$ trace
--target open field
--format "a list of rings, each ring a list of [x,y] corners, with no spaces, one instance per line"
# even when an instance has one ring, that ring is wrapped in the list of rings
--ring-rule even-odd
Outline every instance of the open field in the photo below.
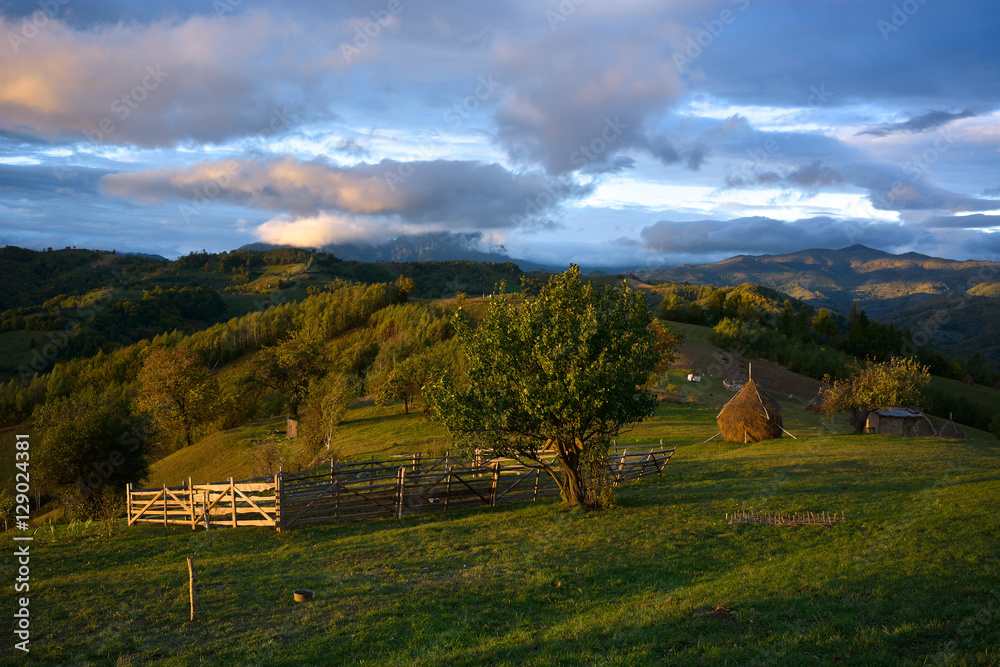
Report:
[[[995,664],[1000,658],[1000,521],[995,502],[1000,486],[1000,446],[994,441],[960,441],[824,434],[805,412],[788,420],[801,437],[748,445],[715,442],[680,447],[663,476],[619,489],[619,507],[594,513],[565,512],[556,500],[426,517],[294,530],[283,534],[263,529],[199,531],[151,526],[116,528],[114,537],[102,537],[98,524],[43,527],[36,532],[32,560],[32,657],[53,664],[417,664],[827,664]],[[724,514],[736,511],[845,511],[847,520],[831,527],[727,526]],[[688,405],[665,407],[648,427],[678,443],[714,430],[714,410]],[[196,557],[199,619],[188,622],[187,555]],[[290,593],[296,588],[312,588],[314,601],[296,606]],[[4,559],[3,576],[10,582],[14,559]],[[629,435],[649,441],[645,425]],[[405,424],[396,439],[407,447]],[[5,662],[13,664],[10,646],[4,646]]]

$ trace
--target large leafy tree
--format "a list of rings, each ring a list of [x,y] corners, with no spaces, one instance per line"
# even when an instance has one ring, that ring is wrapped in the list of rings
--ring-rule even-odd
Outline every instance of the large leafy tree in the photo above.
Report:
[[[263,349],[260,355],[257,379],[265,386],[282,394],[285,398],[289,414],[293,418],[298,416],[299,407],[308,395],[311,384],[323,375],[327,367],[327,362],[324,344],[319,335],[300,332],[295,332],[277,345]]]
[[[132,411],[129,399],[118,386],[112,386],[101,392],[88,388],[67,397],[56,398],[36,408],[32,419],[42,432],[37,453],[32,452],[32,468],[42,489],[60,495],[69,508],[91,516],[99,509],[92,504],[93,499],[102,497],[98,490],[109,489],[120,491],[127,483],[140,481],[148,472],[148,437],[150,429],[143,418]]]
[[[140,391],[137,401],[139,409],[151,414],[161,430],[181,432],[186,446],[192,444],[192,433],[194,428],[212,417],[218,391],[216,382],[209,369],[204,365],[199,357],[185,347],[168,349],[164,348],[155,349],[147,356],[139,373]]]
[[[567,272],[553,276],[536,297],[519,298],[503,292],[492,296],[486,317],[476,328],[460,314],[456,323],[459,341],[468,359],[468,386],[460,387],[445,379],[428,389],[432,410],[454,436],[471,446],[491,449],[495,455],[518,457],[536,464],[556,480],[566,503],[598,507],[601,495],[595,485],[607,465],[607,445],[623,428],[652,415],[657,401],[646,387],[660,364],[670,355],[676,339],[662,334],[642,296],[623,284],[620,288],[600,287],[581,279],[579,267],[571,266]],[[539,455],[548,445],[555,449],[558,465],[548,465]]]
[[[893,406],[919,406],[923,398],[922,390],[930,381],[929,369],[912,358],[893,357],[889,361],[878,363],[869,362],[866,366],[855,366],[854,372],[847,379],[831,382],[829,375],[824,379],[831,385],[823,391],[823,410],[825,415],[830,418],[840,411],[848,411],[851,423],[857,432],[862,432],[870,413],[881,408]]]

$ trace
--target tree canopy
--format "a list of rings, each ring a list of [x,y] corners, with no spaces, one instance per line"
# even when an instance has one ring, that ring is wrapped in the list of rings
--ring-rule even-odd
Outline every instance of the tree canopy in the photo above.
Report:
[[[870,413],[881,408],[893,406],[919,406],[923,399],[922,389],[930,382],[929,370],[913,358],[892,357],[889,361],[878,363],[868,363],[865,367],[857,366],[849,378],[833,382],[823,393],[823,410],[825,415],[831,418],[839,411],[849,411],[851,423],[857,432],[862,431]]]
[[[34,420],[42,432],[37,454],[32,453],[32,467],[42,487],[48,492],[58,493],[71,508],[80,508],[83,514],[93,515],[97,509],[89,504],[96,492],[103,487],[120,491],[127,483],[139,481],[147,474],[149,464],[147,438],[150,430],[145,421],[131,410],[129,398],[119,391],[111,390],[100,392],[87,388],[70,396],[57,399],[40,406],[35,411]]]
[[[489,449],[497,456],[514,456],[534,462],[554,477],[567,504],[600,505],[597,479],[607,465],[607,445],[623,428],[652,415],[657,401],[646,385],[665,359],[670,359],[678,339],[661,329],[641,296],[623,283],[619,288],[599,287],[582,280],[578,266],[571,266],[567,272],[552,276],[536,297],[517,298],[503,291],[492,296],[486,316],[476,329],[459,311],[456,323],[458,338],[468,360],[468,386],[460,387],[446,379],[428,390],[433,412],[455,437],[471,446]],[[549,445],[556,451],[558,469],[545,463],[539,455]]]
[[[153,349],[146,358],[138,377],[141,388],[137,403],[140,409],[151,414],[161,430],[177,430],[183,435],[185,445],[192,445],[192,432],[195,426],[210,418],[218,390],[217,385],[209,370],[196,355],[185,347]]]

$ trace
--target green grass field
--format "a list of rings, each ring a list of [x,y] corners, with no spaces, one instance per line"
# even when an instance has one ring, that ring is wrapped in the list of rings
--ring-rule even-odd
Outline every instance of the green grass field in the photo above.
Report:
[[[620,439],[618,444],[659,440],[680,446],[662,476],[619,489],[617,507],[597,512],[566,511],[554,500],[438,515],[276,532],[262,528],[198,530],[147,525],[126,529],[119,521],[109,538],[99,523],[40,527],[32,544],[32,662],[49,664],[474,665],[681,664],[996,664],[1000,659],[1000,521],[995,501],[1000,491],[1000,445],[994,440],[947,441],[833,434],[812,415],[786,407],[786,425],[800,437],[755,444],[696,443],[715,432],[714,409],[689,403],[660,407],[656,417]],[[348,415],[352,431],[405,451],[418,450],[432,434],[412,418],[362,406]],[[724,516],[738,510],[798,512],[845,511],[847,520],[829,527],[727,526]],[[198,621],[189,622],[186,562],[193,555],[198,573]],[[297,606],[291,599],[293,588],[313,588],[314,601]],[[5,558],[1,567],[5,583],[14,580],[14,558]],[[4,647],[4,664],[16,664],[10,641]],[[369,451],[359,438],[357,456]]]

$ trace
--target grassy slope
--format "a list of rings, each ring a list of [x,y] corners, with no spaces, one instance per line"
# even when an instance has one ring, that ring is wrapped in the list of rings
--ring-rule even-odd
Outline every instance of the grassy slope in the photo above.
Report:
[[[418,406],[405,416],[401,402],[382,409],[367,401],[359,401],[347,413],[332,443],[333,450],[343,459],[385,458],[394,454],[412,453],[437,454],[449,449],[448,435],[438,424],[426,420]],[[271,431],[284,428],[284,418],[275,418],[210,436],[157,462],[144,486],[175,485],[191,476],[196,482],[223,480],[231,476],[241,480],[257,475],[259,465],[253,453],[263,446],[261,442]],[[710,327],[670,323],[685,334],[684,346],[674,367],[660,385],[674,384],[684,400],[716,411],[733,396],[722,387],[722,378],[706,376],[701,384],[688,383],[685,378],[689,370],[705,371],[718,363],[715,355],[733,356],[707,343]],[[819,383],[765,361],[754,360],[755,376],[782,403],[786,428],[795,435],[844,433],[850,431],[843,416],[833,426],[821,426],[816,418],[802,410],[803,405],[815,393]],[[653,442],[664,436],[662,424],[655,420],[637,426],[617,439],[619,445]],[[935,378],[936,382],[949,391],[975,399],[989,400],[993,397],[979,395],[993,390]],[[285,461],[310,460],[316,452],[298,452],[292,444],[279,437],[271,439],[282,443]],[[696,442],[712,436],[716,432],[710,425],[697,431],[685,432],[678,442]],[[465,299],[461,305],[475,314],[485,306],[483,299]],[[963,426],[969,437],[989,439],[990,434]],[[441,308],[455,308],[458,304],[453,299],[434,302]],[[934,419],[939,428],[944,420]]]
[[[301,452],[283,436],[271,437],[271,431],[285,429],[285,417],[280,417],[253,423],[222,433],[216,433],[153,464],[149,479],[143,486],[177,485],[191,476],[198,483],[221,480],[228,478],[245,479],[259,474],[259,463],[253,452],[260,453],[268,440],[279,443],[285,461],[310,461],[317,452]],[[399,453],[420,451],[426,454],[440,454],[448,448],[447,434],[441,426],[424,418],[418,409],[405,414],[401,403],[382,408],[360,400],[347,413],[332,442],[332,448],[342,459],[357,460],[374,456],[378,460]]]
[[[827,434],[811,414],[788,414],[800,438],[753,444],[682,445],[664,476],[620,490],[618,508],[590,514],[562,511],[556,502],[509,506],[465,513],[294,530],[286,534],[254,529],[199,531],[143,525],[100,539],[97,525],[44,528],[35,535],[32,578],[44,583],[32,596],[33,656],[48,662],[151,664],[654,664],[808,664],[838,661],[850,664],[923,664],[928,657],[945,653],[973,665],[1000,661],[1000,567],[995,499],[1000,486],[1000,451],[995,441],[941,443],[935,440]],[[696,406],[670,406],[631,435],[665,434],[667,442],[691,443],[714,431],[714,410]],[[846,511],[847,521],[830,528],[728,527],[723,516],[738,509],[765,511]],[[199,585],[199,622],[188,623],[185,556],[195,555]],[[290,591],[303,586],[317,591],[313,603],[294,605]],[[3,580],[13,580],[12,559],[3,559]],[[399,421],[398,439],[406,440],[409,425]]]

